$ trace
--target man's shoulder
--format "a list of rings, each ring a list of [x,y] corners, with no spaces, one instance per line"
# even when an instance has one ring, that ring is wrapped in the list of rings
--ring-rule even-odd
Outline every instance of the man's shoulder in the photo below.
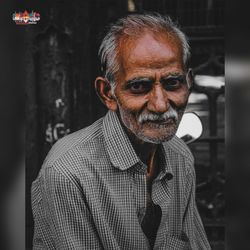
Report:
[[[103,147],[102,143],[103,141],[103,133],[102,131],[103,117],[95,122],[91,125],[82,129],[72,133],[62,138],[55,143],[49,152],[43,164],[42,169],[53,166],[58,168],[62,168],[64,167],[69,168],[73,168],[77,165],[79,165],[87,161],[88,161],[89,155],[95,151],[97,151],[99,147]]]

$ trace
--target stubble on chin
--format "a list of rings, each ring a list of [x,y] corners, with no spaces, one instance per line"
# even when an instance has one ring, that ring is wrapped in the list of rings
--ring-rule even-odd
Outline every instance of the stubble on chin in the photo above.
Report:
[[[173,123],[163,125],[159,123],[148,123],[146,122],[141,124],[138,120],[139,115],[126,110],[122,108],[120,104],[118,103],[119,110],[118,113],[120,119],[123,124],[127,129],[127,130],[140,140],[149,143],[160,144],[167,141],[172,139],[175,134],[177,130],[182,117],[185,110],[185,108],[182,108],[177,111],[178,115],[178,118],[172,122]],[[152,136],[148,135],[151,133],[147,133],[146,130],[150,130],[150,129],[158,132],[158,135]]]

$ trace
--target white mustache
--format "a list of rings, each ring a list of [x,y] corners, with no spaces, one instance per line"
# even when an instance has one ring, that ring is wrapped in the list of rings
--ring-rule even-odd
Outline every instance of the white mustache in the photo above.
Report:
[[[148,121],[158,121],[163,122],[168,120],[169,119],[174,119],[176,122],[178,119],[178,114],[176,110],[170,106],[169,110],[162,114],[158,114],[145,112],[140,114],[138,118],[138,122],[141,124]]]

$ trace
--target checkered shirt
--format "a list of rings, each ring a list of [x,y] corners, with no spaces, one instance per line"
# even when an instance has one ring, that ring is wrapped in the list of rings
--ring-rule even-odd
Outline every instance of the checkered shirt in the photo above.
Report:
[[[34,228],[33,249],[83,249],[92,250],[96,249],[119,250],[144,250],[151,249],[147,238],[143,232],[141,225],[146,209],[147,194],[146,177],[147,166],[138,158],[127,136],[120,123],[116,113],[109,111],[105,117],[100,119],[90,126],[65,137],[60,140],[54,145],[46,158],[37,178],[32,185],[32,205],[34,221]],[[171,250],[192,249],[196,250],[205,249],[210,249],[195,203],[195,175],[192,154],[186,145],[176,137],[161,145],[162,159],[159,165],[161,171],[152,184],[152,201],[160,206],[162,213],[161,221],[157,232],[154,249],[167,249]]]

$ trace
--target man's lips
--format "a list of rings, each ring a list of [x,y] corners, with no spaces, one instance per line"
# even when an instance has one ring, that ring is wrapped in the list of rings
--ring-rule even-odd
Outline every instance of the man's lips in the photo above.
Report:
[[[169,118],[165,120],[147,120],[143,122],[143,124],[147,124],[148,123],[160,125],[175,124],[176,122],[174,118]]]

